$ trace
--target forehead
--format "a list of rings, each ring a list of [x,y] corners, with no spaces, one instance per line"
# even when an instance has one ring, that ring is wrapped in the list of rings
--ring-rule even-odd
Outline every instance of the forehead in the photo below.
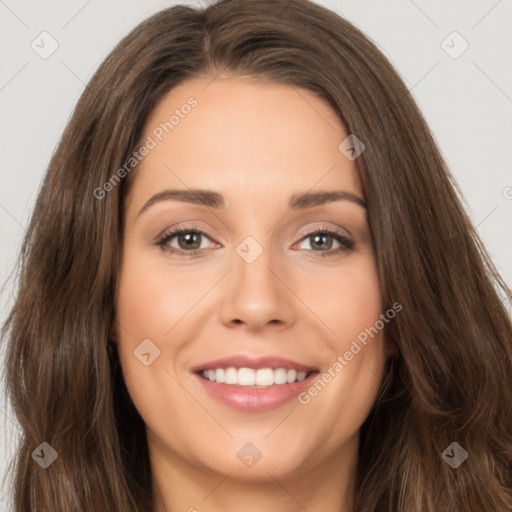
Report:
[[[363,196],[355,162],[348,160],[338,148],[348,134],[336,114],[327,103],[308,90],[298,87],[246,78],[219,77],[184,81],[161,99],[149,117],[145,127],[143,141],[150,141],[151,148],[138,165],[131,195],[141,200],[163,188],[201,188],[221,191],[228,199],[227,204],[238,199],[262,204],[279,196],[283,201],[295,192],[319,189],[342,189]]]

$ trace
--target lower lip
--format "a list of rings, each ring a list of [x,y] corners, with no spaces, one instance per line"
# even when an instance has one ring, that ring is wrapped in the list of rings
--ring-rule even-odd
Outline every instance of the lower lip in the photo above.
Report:
[[[294,398],[312,383],[318,372],[313,372],[304,380],[290,384],[276,385],[265,388],[256,388],[237,386],[213,382],[203,378],[198,374],[194,374],[199,380],[206,390],[209,393],[220,401],[236,409],[248,412],[261,412],[273,409],[282,405],[288,402]]]

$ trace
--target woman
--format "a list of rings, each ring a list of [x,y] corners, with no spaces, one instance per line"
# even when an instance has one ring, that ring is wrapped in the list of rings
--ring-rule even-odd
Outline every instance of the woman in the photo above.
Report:
[[[459,201],[457,188],[412,97],[384,56],[350,22],[306,0],[222,0],[202,10],[179,6],[161,11],[138,26],[109,55],[83,93],[46,174],[22,249],[18,296],[3,331],[8,340],[7,387],[23,433],[14,478],[15,511],[86,511],[273,510],[400,511],[504,511],[512,509],[512,326],[497,290],[512,301],[512,296],[495,269]]]

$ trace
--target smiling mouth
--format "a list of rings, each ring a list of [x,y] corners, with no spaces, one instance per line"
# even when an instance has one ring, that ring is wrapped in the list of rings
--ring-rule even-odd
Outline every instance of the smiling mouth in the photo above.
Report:
[[[298,371],[294,369],[276,368],[261,368],[256,370],[251,368],[245,367],[237,368],[233,367],[220,368],[200,370],[196,373],[202,378],[210,382],[228,385],[241,388],[268,388],[276,386],[284,386],[300,382],[319,372],[317,370],[309,371]]]

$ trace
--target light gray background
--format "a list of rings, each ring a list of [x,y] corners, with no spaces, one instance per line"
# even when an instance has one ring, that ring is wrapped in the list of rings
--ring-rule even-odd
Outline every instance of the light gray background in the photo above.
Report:
[[[365,32],[391,60],[412,92],[432,129],[442,153],[462,188],[471,218],[508,285],[512,286],[511,236],[510,221],[512,217],[512,179],[510,151],[512,143],[512,0],[395,0],[316,0],[321,4],[340,13]],[[0,0],[0,145],[1,167],[0,208],[1,243],[0,279],[3,284],[12,268],[45,169],[74,106],[91,75],[121,37],[144,18],[162,8],[177,3],[197,5],[195,1],[89,0]],[[12,412],[4,401],[0,401],[0,480],[4,474],[7,463],[13,455],[13,444],[18,434]],[[42,59],[30,46],[43,31],[48,31],[60,46],[48,59]],[[12,300],[12,287],[9,283],[0,299],[0,323],[4,320]],[[10,485],[7,479],[0,488],[0,512],[9,510]],[[455,36],[447,37],[456,30],[470,45],[458,58],[452,58],[442,47],[455,54],[462,48],[462,41]]]

